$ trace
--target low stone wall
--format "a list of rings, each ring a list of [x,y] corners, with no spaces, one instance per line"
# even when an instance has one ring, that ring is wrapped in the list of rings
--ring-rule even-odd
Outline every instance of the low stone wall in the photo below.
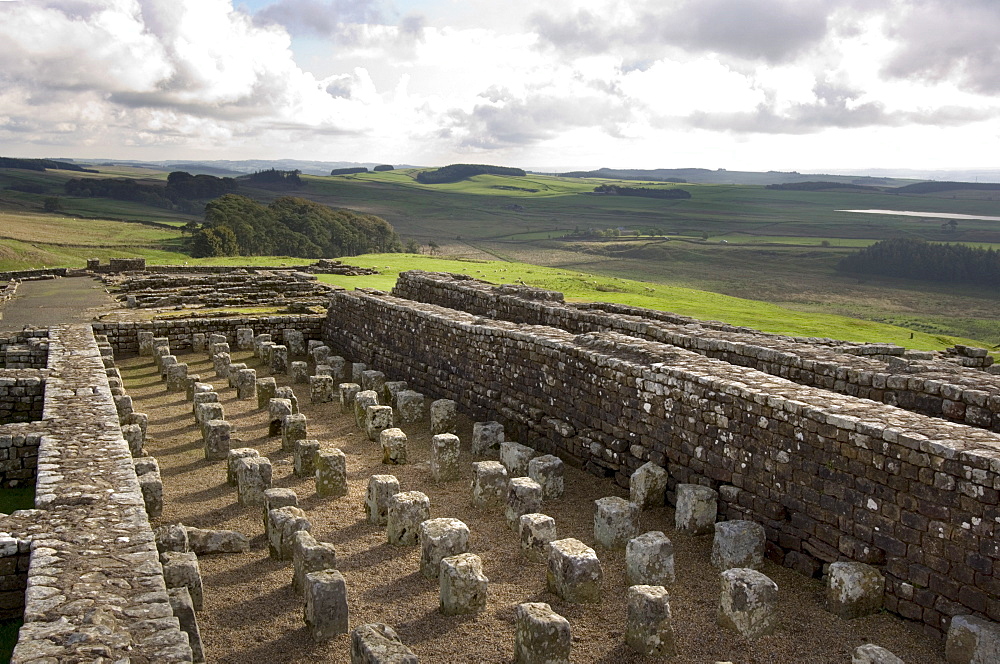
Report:
[[[1000,377],[975,368],[966,367],[932,353],[912,352],[890,344],[860,344],[824,339],[788,337],[710,323],[675,321],[676,315],[617,305],[566,305],[553,298],[534,297],[529,289],[507,286],[493,286],[458,275],[417,272],[403,272],[392,294],[416,301],[432,303],[516,323],[551,326],[577,333],[606,330],[677,346],[730,363],[753,368],[803,384],[868,399],[1000,433]]]
[[[48,328],[28,328],[9,337],[0,338],[0,368],[11,369],[42,369],[46,367],[48,355]]]
[[[42,434],[29,430],[36,427],[32,425],[27,426],[23,425],[0,425],[0,488],[18,488],[31,486],[35,484],[37,472],[38,454]]]
[[[92,324],[95,334],[106,335],[116,355],[138,353],[138,331],[152,331],[156,337],[167,337],[173,350],[191,349],[192,334],[199,333],[209,334],[213,333],[224,334],[235,344],[236,329],[247,327],[252,328],[255,334],[270,334],[276,343],[283,343],[283,330],[287,328],[301,331],[306,340],[320,338],[324,317],[320,315],[290,315],[280,316],[210,318],[194,318],[172,321],[125,322],[112,323],[96,322]]]
[[[708,484],[719,490],[723,514],[760,521],[766,528],[771,558],[809,574],[818,573],[820,563],[851,559],[881,566],[887,578],[887,608],[936,630],[945,629],[952,615],[974,613],[1000,620],[1000,547],[996,536],[1000,521],[1000,437],[991,432],[800,384],[746,367],[737,366],[675,347],[607,331],[576,335],[556,328],[515,324],[371,292],[337,293],[332,299],[323,336],[329,345],[352,360],[363,362],[434,397],[455,399],[474,418],[500,420],[512,439],[581,464],[595,474],[611,476],[623,487],[638,466],[649,460],[670,470],[671,488],[681,481]]]
[[[106,276],[103,281],[115,297],[131,308],[146,308],[184,305],[209,307],[232,306],[281,306],[293,302],[306,302],[310,304],[325,304],[325,299],[334,287],[319,281],[313,273],[293,271],[238,270],[233,272],[202,275],[149,273]]]
[[[21,280],[27,280],[36,279],[42,277],[66,277],[69,271],[69,268],[47,268],[41,269],[15,271],[10,271],[0,272],[0,281]]]
[[[7,370],[0,370],[0,424],[35,421],[42,418],[45,384],[45,371],[24,370],[15,372]]]
[[[0,620],[7,620],[21,617],[24,613],[25,599],[30,559],[30,541],[0,534]]]

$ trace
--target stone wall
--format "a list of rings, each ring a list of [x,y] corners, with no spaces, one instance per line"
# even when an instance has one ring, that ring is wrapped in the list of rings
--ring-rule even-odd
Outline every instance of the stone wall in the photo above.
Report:
[[[629,474],[647,460],[669,469],[672,489],[679,482],[707,483],[720,491],[721,511],[729,518],[750,518],[766,526],[770,558],[809,574],[818,573],[820,563],[852,559],[881,566],[887,578],[887,608],[936,630],[945,629],[951,616],[970,612],[1000,620],[1000,507],[1000,437],[991,432],[800,384],[749,368],[706,357],[692,351],[614,332],[575,334],[557,328],[516,324],[370,292],[337,293],[332,299],[324,332],[325,342],[350,359],[366,363],[434,397],[455,399],[472,417],[502,421],[510,438],[556,454],[627,486]]]
[[[45,372],[28,370],[16,371],[0,370],[0,424],[37,421],[42,418],[45,384]]]
[[[67,276],[69,272],[68,268],[46,268],[42,269],[15,271],[8,271],[0,272],[0,281],[21,280],[27,280],[50,277],[63,277]]]
[[[41,439],[41,433],[31,431],[31,426],[22,425],[0,425],[0,488],[18,488],[31,486],[35,484],[37,472],[38,452]]]
[[[191,349],[192,334],[199,333],[210,334],[215,333],[224,334],[235,344],[236,329],[247,327],[252,328],[256,334],[269,333],[276,343],[283,343],[283,329],[289,328],[302,331],[305,339],[320,339],[323,315],[288,315],[279,316],[209,318],[193,318],[173,321],[167,320],[136,322],[94,322],[93,327],[95,334],[106,335],[116,354],[138,354],[138,331],[152,331],[156,337],[168,337],[172,350]]]
[[[48,355],[48,328],[27,328],[9,337],[0,338],[0,367],[8,369],[41,369],[46,367]]]
[[[21,617],[24,613],[25,597],[30,559],[30,541],[22,540],[0,533],[0,620],[7,620]]]
[[[551,326],[577,333],[608,330],[672,345],[735,364],[750,367],[806,385],[819,387],[847,395],[865,398],[961,423],[1000,432],[1000,376],[960,365],[961,357],[911,351],[889,344],[861,344],[824,339],[781,336],[712,323],[685,322],[683,317],[638,308],[604,304],[566,305],[554,297],[540,298],[536,289],[513,286],[493,286],[458,275],[417,272],[402,272],[393,293],[411,300],[431,303],[517,323]]]
[[[146,269],[146,258],[111,258],[109,261],[109,270],[112,272],[143,271]]]

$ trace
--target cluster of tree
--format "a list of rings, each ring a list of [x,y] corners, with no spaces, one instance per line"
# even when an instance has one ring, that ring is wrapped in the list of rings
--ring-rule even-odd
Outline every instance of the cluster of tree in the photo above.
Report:
[[[845,257],[837,265],[837,270],[850,273],[873,274],[924,280],[942,283],[964,283],[995,287],[1000,286],[1000,252],[993,249],[984,249],[957,244],[938,244],[915,239],[898,238],[880,241]]]
[[[257,185],[265,185],[278,186],[288,188],[295,188],[303,186],[300,176],[302,171],[296,170],[279,170],[272,168],[271,169],[261,170],[245,176],[241,176],[240,180]]]
[[[419,172],[416,177],[417,181],[424,184],[436,184],[456,182],[479,175],[487,174],[509,176],[525,176],[526,172],[522,169],[517,168],[474,164],[453,164],[433,170]]]
[[[378,165],[371,169],[375,172],[379,172],[392,171],[394,170],[394,166],[388,164]]]
[[[67,170],[92,173],[97,173],[97,170],[83,168],[75,163],[45,159],[28,159],[0,157],[0,168],[22,169],[27,170],[42,171],[49,169]]]
[[[1000,191],[1000,183],[979,183],[936,181],[930,181],[911,184],[893,189],[893,193],[910,194],[918,194],[937,193],[946,191],[967,190]]]
[[[189,240],[189,250],[194,257],[229,255],[283,255],[307,258],[329,258],[375,252],[398,252],[402,250],[400,239],[390,224],[378,217],[341,209],[334,209],[302,198],[282,197],[265,206],[245,196],[228,194],[206,204],[205,223]]]
[[[594,192],[598,194],[609,195],[630,196],[663,199],[687,199],[691,198],[691,194],[687,190],[676,188],[665,189],[661,188],[633,187],[625,187],[617,185],[606,184],[595,187]]]
[[[877,187],[844,182],[816,181],[808,181],[804,182],[799,182],[775,184],[769,184],[765,186],[766,189],[790,191],[824,191],[834,189],[856,191],[863,191],[880,192],[883,190]]]
[[[67,181],[63,186],[67,195],[83,197],[101,197],[142,203],[147,205],[190,212],[200,212],[200,205],[196,202],[211,199],[236,190],[237,182],[232,178],[220,178],[209,175],[199,175],[193,176],[185,172],[178,171],[169,174],[166,185],[155,183],[144,183],[134,179],[120,178],[77,178]]]
[[[333,169],[329,172],[331,176],[340,175],[345,175],[363,173],[367,173],[368,171],[367,167],[347,167],[345,168],[341,168]]]

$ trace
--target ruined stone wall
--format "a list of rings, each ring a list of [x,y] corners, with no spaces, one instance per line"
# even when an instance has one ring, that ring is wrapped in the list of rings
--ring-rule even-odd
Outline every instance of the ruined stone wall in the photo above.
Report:
[[[302,331],[305,339],[320,339],[323,315],[288,315],[277,316],[214,318],[194,318],[171,321],[120,322],[116,323],[94,322],[93,327],[95,334],[106,335],[116,355],[138,353],[138,331],[152,331],[156,337],[169,337],[171,348],[177,350],[190,349],[193,334],[198,333],[210,334],[214,333],[225,334],[234,343],[237,328],[251,327],[256,334],[269,333],[277,344],[283,342],[283,330],[288,328]]]
[[[21,280],[25,280],[48,277],[66,277],[69,271],[68,268],[47,268],[41,269],[15,271],[8,271],[0,272],[0,281]]]
[[[819,387],[847,395],[865,398],[961,423],[1000,432],[1000,376],[965,367],[931,353],[911,352],[890,344],[860,344],[823,339],[782,336],[713,324],[671,322],[675,315],[616,305],[568,305],[532,296],[532,289],[503,286],[495,287],[457,275],[416,272],[402,272],[393,293],[411,300],[431,303],[517,323],[547,325],[574,332],[610,330],[679,347],[734,364],[750,367],[806,385]]]
[[[48,356],[48,328],[27,328],[9,337],[0,338],[0,367],[8,369],[41,369],[46,367]]]
[[[0,424],[41,420],[44,401],[45,371],[18,371],[0,370]]]
[[[953,614],[974,613],[1000,620],[1000,548],[997,530],[1000,525],[1000,437],[991,432],[812,387],[682,349],[613,332],[575,334],[554,328],[519,325],[374,293],[356,291],[333,296],[324,333],[327,343],[350,359],[366,363],[434,397],[452,398],[474,417],[502,421],[511,439],[554,453],[625,485],[632,470],[649,460],[670,470],[672,488],[679,482],[703,482],[720,490],[721,511],[730,518],[750,518],[765,525],[771,558],[807,573],[816,574],[822,561],[857,560],[881,566],[887,576],[887,608],[939,631]]]
[[[42,434],[30,431],[31,427],[22,425],[6,426],[0,426],[0,488],[31,487],[36,480],[39,447]]]

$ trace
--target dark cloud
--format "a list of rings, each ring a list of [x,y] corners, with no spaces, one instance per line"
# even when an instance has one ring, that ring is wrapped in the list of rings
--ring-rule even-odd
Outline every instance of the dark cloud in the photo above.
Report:
[[[379,0],[278,0],[280,1],[263,9],[254,15],[255,22],[265,25],[277,24],[286,28],[291,34],[325,37],[343,36],[343,24],[360,24],[385,23]]]

